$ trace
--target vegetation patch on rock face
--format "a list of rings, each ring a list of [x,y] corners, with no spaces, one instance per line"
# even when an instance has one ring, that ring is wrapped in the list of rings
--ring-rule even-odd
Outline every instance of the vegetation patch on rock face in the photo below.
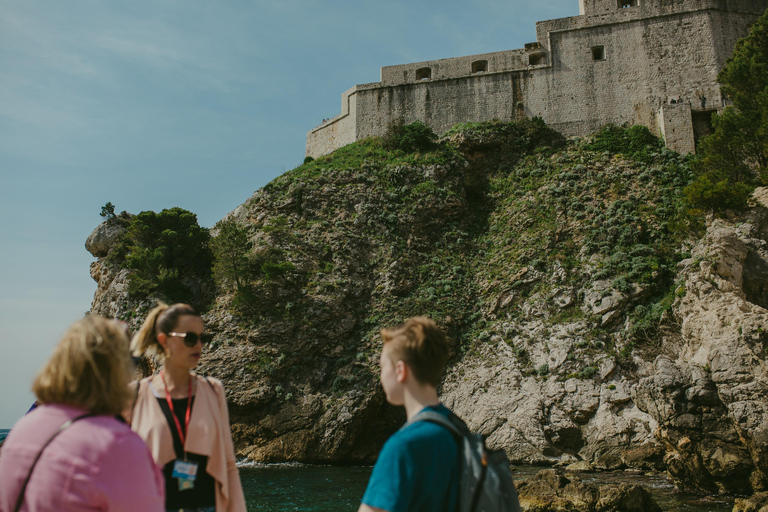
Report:
[[[649,164],[653,162],[664,147],[663,141],[655,136],[644,126],[637,125],[626,128],[612,124],[603,127],[586,146],[589,150],[600,152],[619,153],[638,161]]]
[[[212,261],[212,255],[208,244],[210,236],[207,230],[198,225],[196,215],[186,210],[177,207],[163,210],[159,214],[149,210],[128,218],[116,217],[113,221],[123,222],[126,228],[115,247],[109,254],[107,262],[132,271],[129,277],[128,292],[139,300],[151,296],[170,302],[191,302],[199,307],[204,305],[207,299],[203,290],[210,278]],[[109,211],[109,202],[105,214],[114,213]]]
[[[690,236],[692,223],[682,199],[682,190],[692,180],[687,159],[662,148],[660,142],[641,126],[626,129],[613,126],[603,129],[590,140],[574,143],[562,151],[529,155],[510,166],[497,169],[489,175],[489,199],[494,206],[479,246],[478,280],[483,290],[486,339],[498,336],[527,354],[518,325],[527,317],[545,318],[551,324],[582,322],[582,341],[576,343],[576,352],[597,348],[620,356],[626,344],[653,337],[664,312],[671,308],[676,263],[687,255],[680,251],[684,240]],[[588,361],[577,355],[560,370],[565,375],[592,377]],[[621,307],[604,310],[586,305],[597,284],[600,299],[615,292]],[[623,328],[616,332],[617,320],[623,321]]]
[[[437,137],[430,127],[418,121],[408,125],[405,124],[403,118],[398,118],[389,124],[386,134],[382,138],[382,144],[385,149],[392,150],[398,150],[407,153],[411,153],[417,151],[427,151],[433,148]]]

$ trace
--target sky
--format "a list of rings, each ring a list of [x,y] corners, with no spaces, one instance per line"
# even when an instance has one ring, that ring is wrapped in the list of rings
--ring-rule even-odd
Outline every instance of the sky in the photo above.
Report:
[[[0,295],[0,428],[10,428],[33,402],[30,384],[67,327],[88,312],[96,287],[88,268],[95,259],[83,247],[88,234],[101,222],[101,207],[111,201],[119,212],[157,211],[177,206],[197,213],[200,225],[210,227],[271,180],[303,162],[307,131],[340,113],[341,93],[354,85],[379,81],[382,66],[521,48],[535,39],[535,21],[578,15],[578,0],[377,0],[221,0],[217,2],[191,0],[0,0]]]

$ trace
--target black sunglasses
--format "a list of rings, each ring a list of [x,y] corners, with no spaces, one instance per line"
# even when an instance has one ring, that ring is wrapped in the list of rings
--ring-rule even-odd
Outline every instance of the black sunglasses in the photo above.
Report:
[[[212,335],[205,333],[199,335],[194,332],[187,332],[183,333],[177,332],[169,332],[168,335],[171,336],[175,336],[183,338],[186,346],[191,348],[195,346],[199,341],[203,344],[209,343],[212,339]]]

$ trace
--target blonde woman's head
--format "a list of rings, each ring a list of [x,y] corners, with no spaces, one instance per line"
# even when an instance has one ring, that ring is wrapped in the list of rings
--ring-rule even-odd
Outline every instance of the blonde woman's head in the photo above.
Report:
[[[72,325],[55,348],[51,357],[35,379],[32,389],[41,403],[48,404],[62,404],[85,408],[91,413],[113,415],[121,413],[130,396],[128,385],[132,371],[128,338],[125,325],[115,320],[108,320],[97,315],[90,315]]]

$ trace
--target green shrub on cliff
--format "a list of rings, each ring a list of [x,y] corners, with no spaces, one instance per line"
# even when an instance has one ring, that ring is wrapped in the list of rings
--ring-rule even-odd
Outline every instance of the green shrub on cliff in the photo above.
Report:
[[[749,197],[754,189],[752,185],[733,181],[726,173],[717,170],[703,171],[698,176],[696,181],[686,188],[685,193],[686,200],[692,207],[711,212],[718,212],[726,210],[742,210],[747,207]]]
[[[130,224],[131,215],[129,215],[125,210],[118,214],[115,213],[115,206],[111,202],[107,202],[101,209],[100,216],[104,218],[106,223],[110,225],[114,225],[126,227]]]
[[[593,141],[586,146],[592,151],[607,151],[613,153],[620,153],[639,161],[648,163],[653,160],[654,156],[660,152],[664,146],[663,141],[652,134],[647,127],[640,125],[625,127],[610,124],[605,126],[593,137]]]
[[[385,134],[382,139],[384,148],[391,150],[399,150],[408,153],[419,151],[425,151],[430,149],[434,146],[437,136],[430,127],[419,121],[406,125],[403,118],[397,118],[390,123]]]
[[[486,122],[470,122],[457,124],[446,132],[442,137],[449,139],[458,134],[470,140],[493,140],[495,145],[502,148],[506,151],[536,152],[561,147],[565,144],[566,140],[560,133],[547,126],[543,119],[537,116],[530,118],[525,118],[511,122],[498,120],[498,119]]]
[[[195,214],[183,209],[176,207],[159,212],[146,211],[132,217],[116,248],[110,254],[108,261],[130,270],[128,292],[135,297],[156,296],[161,299],[172,302],[198,302],[198,307],[201,299],[198,288],[195,284],[210,278],[213,258],[209,246],[210,235],[207,230],[199,226]]]
[[[217,286],[221,289],[234,291],[232,302],[236,310],[247,314],[260,311],[271,314],[282,312],[280,304],[275,304],[274,293],[296,270],[296,266],[286,260],[286,254],[279,247],[289,241],[288,222],[284,216],[277,216],[270,219],[268,223],[262,227],[262,231],[267,234],[274,245],[256,250],[248,228],[232,219],[220,222],[216,226],[218,234],[212,238],[210,244],[214,258],[213,271]]]

